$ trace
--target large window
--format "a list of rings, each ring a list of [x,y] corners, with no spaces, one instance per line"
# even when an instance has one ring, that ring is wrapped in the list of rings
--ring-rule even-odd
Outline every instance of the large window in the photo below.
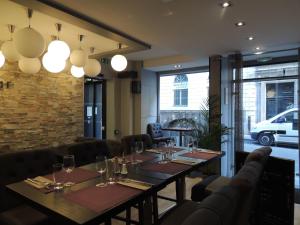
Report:
[[[208,97],[209,77],[209,72],[202,72],[200,73],[194,73],[173,75],[161,76],[160,79],[160,94],[159,92],[160,100],[160,121],[163,125],[167,125],[171,121],[175,119],[182,118],[192,118],[199,122],[200,117],[199,112],[201,107],[204,103]]]

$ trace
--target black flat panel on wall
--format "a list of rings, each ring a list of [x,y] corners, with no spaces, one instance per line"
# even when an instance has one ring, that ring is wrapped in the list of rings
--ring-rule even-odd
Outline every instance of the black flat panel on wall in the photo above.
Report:
[[[265,170],[263,174],[262,181],[259,188],[258,203],[257,207],[255,209],[255,225],[294,225],[294,181],[295,183],[294,172],[295,168],[294,165],[294,161],[280,158],[270,157],[265,167]],[[236,159],[236,171],[238,171],[243,165],[246,158],[249,153],[245,152],[236,152],[235,161]]]

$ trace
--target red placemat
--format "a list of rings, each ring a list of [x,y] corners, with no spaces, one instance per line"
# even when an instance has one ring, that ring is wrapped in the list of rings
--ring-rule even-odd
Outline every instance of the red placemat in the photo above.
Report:
[[[70,201],[78,204],[82,206],[98,213],[113,207],[143,192],[140,190],[116,184],[113,185],[109,185],[105,187],[98,187],[94,186],[83,189],[70,193],[64,195],[64,197]]]
[[[208,160],[213,158],[217,155],[219,154],[215,153],[217,154],[204,152],[196,151],[198,152],[190,152],[180,155],[180,156],[192,158],[201,159]]]
[[[64,171],[63,170],[58,173],[58,176],[63,180],[66,182],[80,183],[94,178],[100,175],[100,174],[95,171],[92,171],[80,168],[75,168],[71,173],[67,173]],[[53,175],[51,174],[44,176],[48,179],[53,180]]]
[[[157,157],[149,155],[138,154],[135,154],[135,159],[138,160],[139,160],[143,162],[151,160]],[[133,156],[133,154],[129,154],[131,155],[127,155],[126,158],[125,156],[126,160],[131,160]]]
[[[155,148],[155,150],[166,152],[173,151],[174,152],[178,152],[184,150],[183,148],[175,147],[174,148],[170,147],[158,147],[160,148]]]
[[[156,162],[157,163],[152,163],[141,167],[142,169],[151,171],[156,172],[165,173],[173,175],[185,170],[191,168],[191,166],[182,164],[169,162],[165,164],[160,164]]]

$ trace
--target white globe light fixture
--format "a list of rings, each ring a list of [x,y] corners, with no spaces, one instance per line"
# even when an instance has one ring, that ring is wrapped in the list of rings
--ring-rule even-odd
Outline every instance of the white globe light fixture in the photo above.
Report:
[[[74,65],[78,67],[82,67],[86,64],[88,57],[86,53],[81,49],[75,49],[77,50],[73,50],[70,56],[70,62]]]
[[[67,60],[70,55],[70,49],[67,43],[63,41],[59,40],[53,40],[48,46],[48,52],[52,55],[56,55],[54,56],[62,60]]]
[[[100,74],[101,70],[101,66],[99,62],[95,59],[88,59],[87,63],[86,64],[83,68],[86,75],[93,77],[98,76],[96,75]]]
[[[61,30],[61,24],[56,24],[55,23],[58,34],[58,38],[57,40],[53,40],[48,46],[48,51],[51,55],[55,55],[55,57],[59,58],[62,60],[67,60],[70,55],[70,48],[67,43],[61,40],[59,40],[59,34]]]
[[[74,77],[79,78],[83,77],[84,76],[84,72],[83,67],[79,67],[72,65],[71,69],[71,73]]]
[[[5,61],[5,58],[1,50],[0,53],[0,68],[4,65]]]
[[[39,59],[37,58],[27,58],[23,57],[19,60],[18,65],[19,67],[22,72],[30,74],[34,74],[39,72],[41,68],[41,63]]]
[[[3,43],[1,47],[1,50],[7,61],[8,60],[10,62],[15,62],[19,60],[20,59],[20,55],[16,49],[12,39],[12,35],[14,31],[15,27],[14,25],[10,25],[9,23],[8,28],[11,35],[11,39]]]
[[[111,60],[111,65],[114,70],[119,72],[124,70],[125,68],[126,70],[127,65],[127,61],[126,57],[125,57],[122,55],[116,54],[118,55],[113,56]]]
[[[20,59],[20,55],[16,49],[14,44],[12,40],[10,40],[5,42],[4,42],[1,47],[1,50],[6,59],[10,62],[15,62],[19,60]]]
[[[45,53],[42,59],[42,63],[44,68],[48,71],[52,73],[58,73],[63,71],[66,65],[66,61],[56,57],[56,55],[54,55],[49,52],[48,52],[46,53]]]
[[[17,51],[23,56],[29,58],[36,58],[40,56],[41,56],[45,49],[45,43],[44,39],[41,34],[34,29],[29,27],[20,30],[15,33],[14,40],[15,46]]]
[[[23,56],[29,58],[36,58],[40,56],[41,56],[45,49],[45,41],[43,37],[39,32],[32,28],[31,28],[29,24],[29,27],[24,28],[16,32],[14,36],[14,43],[17,51]],[[29,22],[32,16],[32,10],[28,8],[28,14]]]

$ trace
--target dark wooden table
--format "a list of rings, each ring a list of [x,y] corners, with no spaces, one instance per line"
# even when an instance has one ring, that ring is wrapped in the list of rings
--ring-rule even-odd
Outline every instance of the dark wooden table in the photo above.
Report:
[[[171,131],[179,132],[179,146],[182,146],[182,142],[183,132],[190,132],[194,130],[193,128],[189,128],[177,127],[172,127],[168,128],[162,128],[162,130]]]
[[[144,204],[144,207],[148,209],[148,211],[144,210],[144,215],[148,216],[147,220],[143,217],[139,217],[145,219],[144,224],[151,224],[152,219],[149,216],[152,217],[151,204],[151,199],[153,196],[157,196],[157,192],[163,189],[167,185],[175,181],[176,183],[176,191],[177,203],[182,202],[185,198],[185,176],[194,170],[208,163],[221,157],[224,154],[220,154],[209,160],[198,160],[198,163],[179,173],[172,175],[164,173],[153,172],[140,169],[143,165],[160,160],[159,155],[154,153],[145,152],[142,154],[157,156],[155,159],[141,163],[142,164],[128,166],[128,177],[134,179],[146,182],[153,184],[153,187],[146,191],[141,192],[141,194],[131,198],[127,201],[119,204],[114,207],[98,213],[71,202],[64,198],[62,194],[78,190],[83,188],[95,185],[98,183],[98,179],[96,178],[75,185],[66,189],[62,192],[54,192],[45,194],[40,191],[33,188],[24,182],[23,181],[7,185],[8,190],[9,190],[20,197],[32,206],[45,213],[54,217],[55,219],[63,224],[76,224],[95,225],[104,222],[110,225],[111,218],[123,211],[134,205],[139,205]],[[95,164],[90,164],[82,167],[91,170],[95,170]],[[184,150],[174,154],[180,159],[179,155],[184,153],[188,150]],[[158,217],[157,212],[154,212],[154,216]],[[156,217],[153,221],[157,221]]]

